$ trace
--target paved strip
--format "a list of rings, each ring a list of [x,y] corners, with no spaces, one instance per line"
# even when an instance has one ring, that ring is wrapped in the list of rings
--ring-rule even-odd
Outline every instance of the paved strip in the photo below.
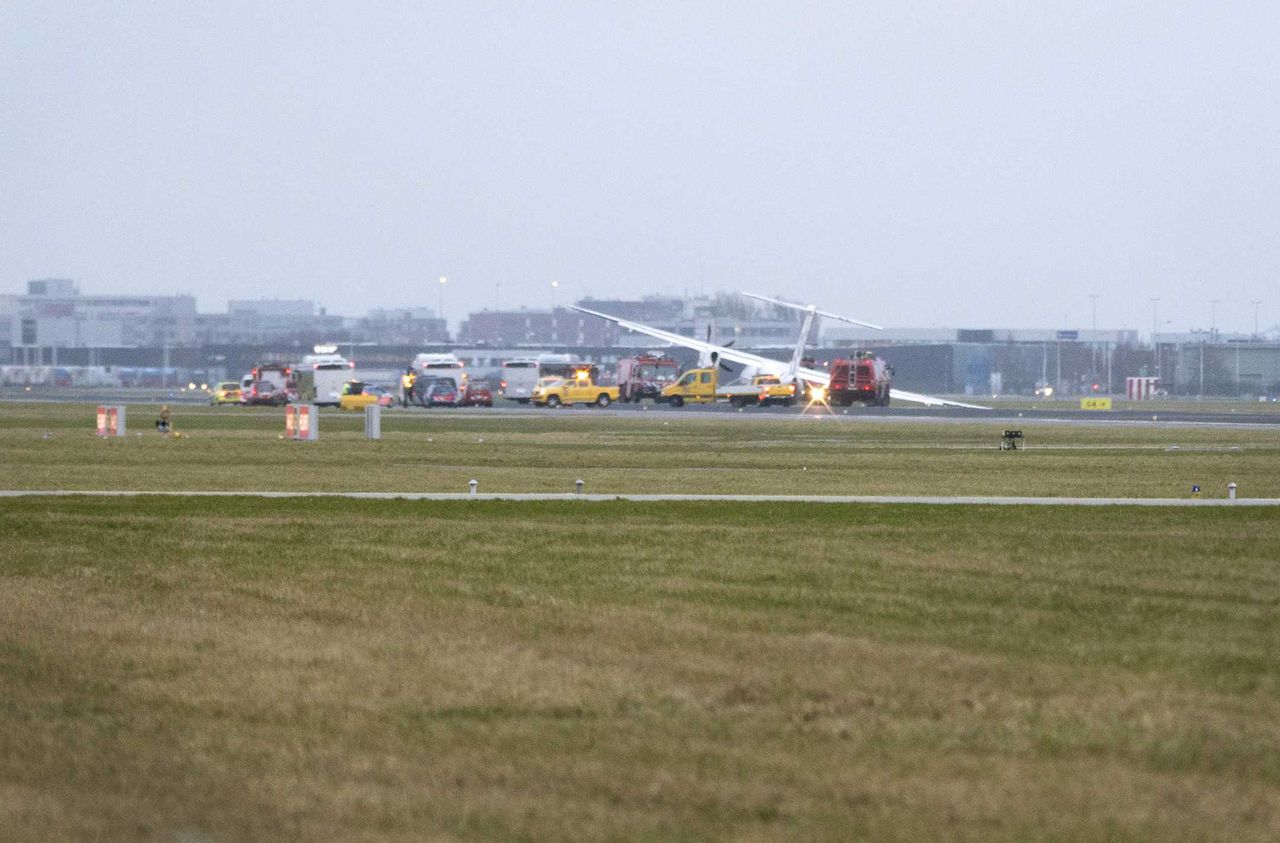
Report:
[[[1280,507],[1280,498],[1247,499],[1195,498],[1098,498],[966,496],[883,496],[685,494],[472,493],[355,492],[253,491],[39,490],[0,490],[0,498],[39,497],[238,497],[284,499],[293,498],[337,498],[371,500],[446,501],[572,501],[695,502],[700,501],[760,503],[898,504],[992,506],[1131,506],[1154,507]]]

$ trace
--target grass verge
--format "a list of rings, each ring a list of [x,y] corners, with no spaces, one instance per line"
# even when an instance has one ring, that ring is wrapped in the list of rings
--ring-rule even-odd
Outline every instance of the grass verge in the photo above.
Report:
[[[1066,838],[1274,839],[1280,832],[1280,516],[1268,510],[1005,509],[974,507],[462,502],[456,503],[145,498],[0,501],[0,824],[12,837],[577,838]]]
[[[127,440],[99,440],[92,434],[92,408],[73,405],[0,405],[0,465],[5,489],[67,489],[465,492],[472,477],[490,492],[569,492],[580,477],[592,493],[738,493],[875,495],[987,495],[1069,497],[1184,497],[1198,484],[1206,496],[1225,497],[1228,483],[1238,483],[1240,497],[1280,497],[1280,430],[1267,426],[1228,428],[1171,428],[1140,424],[1097,426],[1036,424],[1027,428],[1026,450],[1010,453],[996,449],[1005,424],[790,416],[765,419],[691,417],[674,412],[637,413],[635,418],[601,416],[582,409],[523,416],[391,412],[384,418],[384,440],[365,441],[360,416],[332,411],[322,415],[320,442],[284,442],[282,411],[202,408],[178,410],[174,419],[183,438],[168,439],[146,429],[150,417],[135,407]]]

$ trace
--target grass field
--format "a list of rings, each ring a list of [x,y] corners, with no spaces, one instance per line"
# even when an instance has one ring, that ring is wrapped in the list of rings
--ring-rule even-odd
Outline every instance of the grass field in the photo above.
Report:
[[[576,409],[521,416],[440,412],[389,413],[384,417],[382,442],[365,441],[361,415],[324,412],[318,443],[283,441],[281,410],[180,408],[174,417],[184,439],[166,439],[149,430],[155,407],[133,407],[128,440],[100,441],[92,434],[93,408],[79,405],[0,405],[0,447],[3,453],[4,489],[36,489],[466,491],[469,478],[477,479],[483,492],[568,492],[579,477],[593,493],[949,494],[961,495],[1186,497],[1195,483],[1209,496],[1225,497],[1227,483],[1237,482],[1241,497],[1280,497],[1280,427],[1204,428],[1129,424],[1100,427],[1026,424],[1027,450],[1010,454],[996,449],[1006,423],[894,421],[821,417],[727,418],[666,412],[611,418]]]
[[[1128,508],[457,502],[141,497],[0,499],[0,837],[7,839],[974,839],[1277,839],[1280,822],[1280,509]],[[593,491],[908,491],[921,493],[1184,494],[1185,474],[1275,497],[1276,433],[1267,430],[1029,427],[1030,451],[1000,454],[984,425],[606,418],[568,412],[535,418],[387,416],[383,443],[363,442],[356,417],[330,423],[313,446],[277,440],[277,413],[179,414],[187,438],[97,442],[85,407],[0,405],[0,467],[5,488],[458,489],[472,475],[494,490],[561,489],[583,475]]]

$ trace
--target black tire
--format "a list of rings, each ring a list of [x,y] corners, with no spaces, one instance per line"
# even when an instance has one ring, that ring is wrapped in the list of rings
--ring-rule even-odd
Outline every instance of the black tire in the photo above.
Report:
[[[600,394],[595,403],[597,407],[607,407],[611,402],[610,396],[607,394]]]
[[[795,404],[795,400],[792,398],[787,398],[782,401],[783,406],[787,407],[791,407]]]
[[[747,402],[746,399],[739,396],[735,396],[730,398],[730,405],[735,408],[741,409],[745,407]]]
[[[549,408],[554,409],[560,407],[562,402],[558,396],[552,395],[547,398],[546,405]]]
[[[672,407],[679,408],[683,406],[684,401],[681,396],[673,396],[668,400]]]

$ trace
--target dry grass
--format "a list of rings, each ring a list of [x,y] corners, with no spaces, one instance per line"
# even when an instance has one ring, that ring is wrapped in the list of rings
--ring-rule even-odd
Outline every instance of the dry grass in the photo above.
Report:
[[[1264,510],[1196,511],[885,507],[251,501],[149,499],[0,501],[0,825],[11,838],[599,839],[646,838],[1274,839],[1280,832],[1280,515]]]

